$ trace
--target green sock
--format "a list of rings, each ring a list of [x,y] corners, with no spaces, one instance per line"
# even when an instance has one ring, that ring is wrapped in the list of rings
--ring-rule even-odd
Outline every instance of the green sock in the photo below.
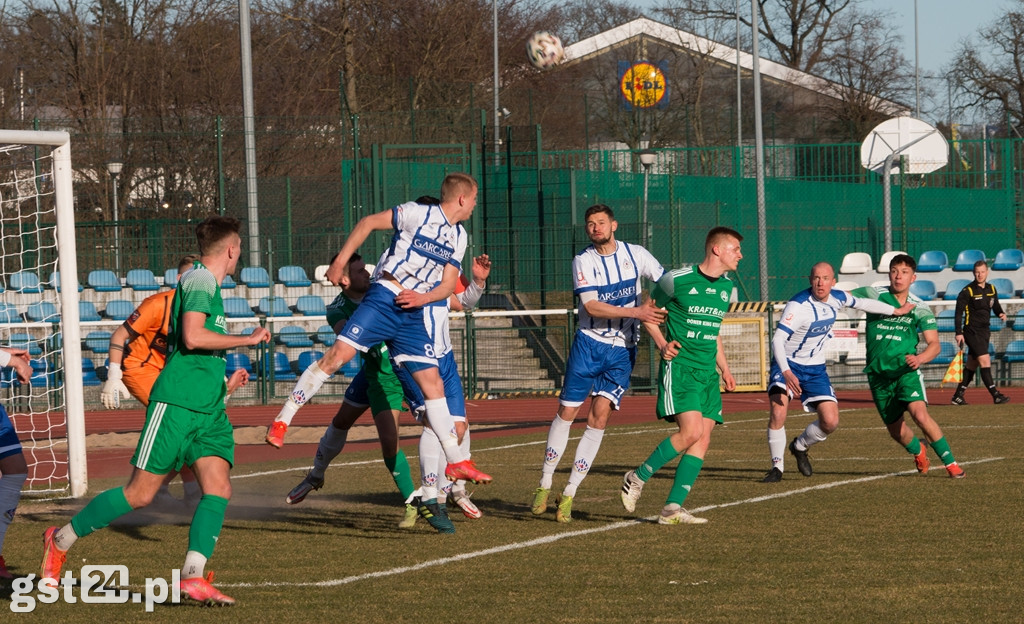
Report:
[[[76,535],[82,537],[107,526],[115,519],[130,512],[132,508],[125,497],[123,486],[102,492],[94,498],[78,513],[70,520]]]
[[[910,442],[905,447],[911,455],[918,455],[921,451],[921,444],[919,439],[915,435]]]
[[[198,552],[207,558],[212,557],[224,520],[228,499],[204,493],[197,506],[189,530],[188,550]]]
[[[666,501],[666,505],[674,503],[681,506],[689,493],[699,474],[703,464],[703,459],[692,455],[687,454],[682,457],[676,469],[675,478],[673,484]]]
[[[404,451],[399,450],[396,456],[391,458],[384,457],[384,461],[390,473],[404,500],[407,500],[415,490],[415,487],[412,480],[410,466]]]
[[[945,438],[944,437],[930,444],[931,447],[946,466],[948,466],[956,461],[952,452]]]
[[[647,459],[635,471],[636,476],[646,483],[658,470],[678,456],[680,452],[673,447],[670,437],[663,440]]]

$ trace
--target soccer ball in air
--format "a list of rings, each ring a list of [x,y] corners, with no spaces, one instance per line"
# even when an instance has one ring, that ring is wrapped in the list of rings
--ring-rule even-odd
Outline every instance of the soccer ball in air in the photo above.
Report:
[[[560,39],[552,33],[545,31],[537,31],[529,38],[526,44],[527,57],[535,67],[542,70],[549,69],[561,62],[564,56],[564,50]]]

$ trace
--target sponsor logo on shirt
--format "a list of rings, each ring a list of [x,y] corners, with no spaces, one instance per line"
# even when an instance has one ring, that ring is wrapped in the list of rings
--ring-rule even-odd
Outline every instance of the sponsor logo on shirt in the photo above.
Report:
[[[422,255],[442,264],[446,264],[450,260],[454,253],[452,248],[437,241],[421,235],[416,235],[412,242],[412,248]]]
[[[698,290],[694,287],[692,287],[688,294],[693,295],[699,294]]]

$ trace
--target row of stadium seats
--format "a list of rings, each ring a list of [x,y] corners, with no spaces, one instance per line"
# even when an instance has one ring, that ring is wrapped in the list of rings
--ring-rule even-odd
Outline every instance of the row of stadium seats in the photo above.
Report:
[[[272,370],[275,381],[284,381],[293,380],[312,363],[321,359],[325,353],[317,350],[308,350],[300,353],[294,362],[290,361],[286,353],[282,351],[275,351],[263,360],[263,366],[259,368],[254,365],[250,357],[244,353],[227,353],[227,370],[228,375],[239,369],[246,369],[252,378],[269,378]],[[361,357],[357,356],[340,368],[338,374],[347,377],[354,377],[358,372],[361,366]]]
[[[976,261],[984,261],[988,258],[982,250],[968,249],[959,252],[952,267],[946,253],[940,250],[929,250],[922,253],[917,260],[917,273],[940,272],[948,268],[958,272],[972,272]],[[862,274],[872,271],[874,267],[870,254],[863,252],[851,252],[844,256],[839,273],[849,275]],[[1002,249],[996,255],[991,269],[997,271],[1015,271],[1024,267],[1024,252],[1018,249]],[[880,273],[888,273],[891,258],[898,254],[907,253],[900,251],[888,251],[880,259],[876,271]]]
[[[989,347],[989,354],[992,358],[996,358],[1005,363],[1011,363],[1024,362],[1024,340],[1015,340],[1008,343],[1002,354],[998,354],[994,346],[990,342]],[[954,343],[942,341],[940,355],[935,358],[932,362],[934,364],[948,365],[953,359],[957,353],[958,349]]]
[[[98,292],[119,292],[124,289],[136,291],[158,291],[166,285],[176,284],[178,268],[169,268],[165,272],[161,282],[150,269],[132,269],[128,271],[123,282],[114,271],[102,269],[89,272],[85,286]],[[262,267],[246,267],[241,269],[240,282],[251,288],[268,288],[274,283],[281,284],[288,287],[308,287],[313,284],[301,266],[290,265],[277,268],[277,281],[273,283],[266,269]],[[9,291],[28,294],[40,293],[48,289],[60,290],[60,271],[53,272],[46,281],[41,280],[39,275],[32,271],[19,271],[9,276],[6,281],[6,286],[0,282],[0,292]],[[231,276],[227,276],[222,286],[224,290],[235,288],[236,284]],[[79,283],[78,288],[81,292],[85,288]]]
[[[910,286],[910,292],[924,301],[929,301],[938,299],[949,300],[956,300],[961,290],[974,280],[962,279],[951,280],[944,286],[945,290],[940,292],[935,282],[927,279],[918,279]],[[1016,288],[1013,282],[1007,278],[995,278],[987,281],[996,289],[998,299],[1010,299],[1021,295],[1021,290]]]
[[[287,325],[274,328],[274,339],[276,343],[288,348],[302,348],[311,347],[318,343],[329,346],[335,341],[336,335],[333,329],[328,325],[322,325],[316,331],[312,332],[295,325]],[[83,349],[98,354],[106,354],[109,349],[109,342],[112,332],[104,330],[94,330],[87,332],[83,340]],[[8,345],[27,349],[31,355],[38,355],[42,353],[42,345],[40,340],[27,333],[12,333]],[[250,333],[255,327],[249,327],[241,333]]]
[[[255,306],[242,297],[224,297],[225,315],[230,318],[253,318],[259,315],[277,317],[288,317],[294,314],[302,316],[326,316],[326,305],[324,299],[317,295],[303,295],[297,298],[294,306],[290,306],[284,298],[276,297],[262,297]],[[23,313],[16,305],[0,301],[0,323],[43,322],[59,322],[60,318],[56,305],[49,301],[38,301],[27,306]],[[93,301],[79,300],[79,315],[82,322],[100,321],[105,319],[123,321],[133,312],[137,304],[121,298],[107,302],[101,314]]]

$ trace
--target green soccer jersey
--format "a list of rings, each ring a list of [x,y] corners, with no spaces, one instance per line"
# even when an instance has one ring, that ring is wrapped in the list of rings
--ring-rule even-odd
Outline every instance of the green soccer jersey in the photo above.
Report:
[[[213,274],[198,261],[193,269],[184,274],[178,284],[172,303],[168,336],[168,355],[165,367],[155,383],[151,393],[151,401],[174,405],[198,412],[213,413],[223,409],[226,388],[224,382],[226,367],[224,350],[190,349],[185,345],[181,331],[185,312],[199,312],[206,315],[205,329],[220,334],[227,334],[220,286]]]
[[[327,323],[333,327],[340,321],[350,319],[360,303],[349,298],[343,292],[338,294],[332,302],[326,306]],[[363,356],[368,365],[365,369],[368,375],[389,374],[394,375],[385,344],[382,343],[368,349]]]
[[[657,306],[667,309],[666,340],[677,340],[683,346],[672,362],[695,368],[712,369],[716,366],[717,340],[723,318],[728,309],[733,287],[732,281],[725,277],[711,278],[702,273],[694,266],[666,272],[653,288],[653,297]]]
[[[936,319],[930,308],[915,296],[908,294],[908,300],[918,305],[911,313],[903,316],[889,316],[867,313],[866,334],[866,365],[862,372],[869,374],[897,378],[912,370],[906,362],[904,357],[917,353],[917,346],[919,342],[919,333],[937,329]],[[898,308],[902,305],[889,291],[888,287],[862,287],[852,291],[853,296],[879,300]]]

